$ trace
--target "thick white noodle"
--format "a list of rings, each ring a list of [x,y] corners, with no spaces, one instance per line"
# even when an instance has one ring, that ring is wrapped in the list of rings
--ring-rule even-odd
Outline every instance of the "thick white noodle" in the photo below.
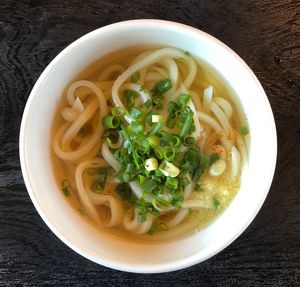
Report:
[[[70,107],[66,107],[62,109],[61,114],[61,115],[66,121],[71,122],[75,121],[77,118],[79,114],[79,113],[75,111]]]
[[[166,223],[169,228],[173,228],[179,224],[188,216],[189,212],[190,211],[186,208],[181,208],[183,209],[180,209],[172,219],[166,222]]]
[[[125,69],[126,68],[122,65],[118,64],[113,64],[108,66],[102,71],[98,77],[97,81],[99,82],[111,80],[110,76],[117,73],[122,73]]]
[[[163,79],[161,75],[161,74],[154,72],[150,72],[146,74],[145,79],[145,83],[151,83],[151,84],[153,83],[154,84],[160,80],[162,80]]]
[[[197,142],[200,138],[200,146],[201,144],[202,148],[205,143],[205,131],[199,120],[198,115],[197,117],[197,112],[196,110],[193,102],[191,98],[189,102],[188,101],[188,106],[189,106],[193,113],[193,119],[195,127],[195,131],[193,132],[191,136],[195,138],[196,138]],[[201,134],[201,139],[200,137]]]
[[[73,110],[79,113],[82,113],[84,110],[84,106],[79,97],[76,97],[75,101],[72,107]]]
[[[103,127],[100,119],[97,126],[89,140],[85,145],[76,150],[70,150],[69,146],[71,138],[75,135],[74,131],[79,131],[79,126],[83,126],[87,118],[90,118],[89,112],[93,113],[94,106],[93,108],[92,106],[90,111],[89,109],[86,115],[85,111],[70,125],[67,123],[62,125],[58,130],[54,137],[53,147],[54,151],[58,157],[65,160],[74,161],[79,159],[86,155],[97,143],[101,137],[103,131]],[[67,92],[67,101],[71,107],[75,102],[75,97],[74,92],[80,87],[86,87],[90,89],[96,95],[98,102],[96,110],[98,106],[99,115],[99,119],[103,117],[107,114],[107,107],[106,100],[102,92],[99,87],[95,84],[89,81],[82,80],[72,83]],[[62,144],[62,140],[64,141],[64,145],[68,147],[68,150],[63,150]]]
[[[234,131],[236,142],[236,144],[241,156],[241,166],[242,166],[249,162],[248,161],[247,148],[245,142],[243,138],[239,133],[240,132]]]
[[[123,220],[123,206],[121,200],[115,196],[102,194],[97,194],[92,191],[88,188],[86,188],[90,201],[95,205],[103,205],[109,208],[110,212],[110,218],[108,222],[103,222],[106,227],[112,227],[117,226],[121,224]]]
[[[150,67],[149,66],[148,70],[151,71],[158,73],[163,79],[165,79],[169,77],[168,73],[164,68],[154,65]]]
[[[107,162],[102,159],[89,159],[91,160],[84,161],[79,164],[76,168],[75,173],[75,178],[78,195],[81,203],[84,209],[91,218],[96,222],[100,224],[102,224],[102,222],[97,211],[97,210],[91,201],[88,195],[85,187],[83,181],[83,173],[86,169],[91,168],[97,168],[104,167],[108,166]]]
[[[233,131],[231,126],[227,118],[222,110],[216,103],[212,102],[210,106],[210,108],[212,112],[218,120],[226,134],[227,135],[225,135],[229,142],[233,142]]]
[[[197,114],[200,120],[206,123],[219,135],[220,135],[220,140],[222,144],[226,147],[227,151],[230,151],[232,146],[232,143],[226,138],[225,133],[221,126],[210,116],[202,112],[198,112]]]
[[[123,219],[123,225],[125,229],[129,230],[133,230],[137,228],[140,224],[138,222],[136,212],[135,213],[133,217],[131,216],[133,215],[127,214],[125,215]]]
[[[197,94],[197,93],[193,91],[189,91],[190,96],[191,94],[192,100],[197,111],[202,111],[202,106],[199,94]]]
[[[186,177],[189,181],[190,182],[185,189],[184,194],[184,199],[186,199],[190,197],[193,191],[194,185],[191,178],[189,174]]]
[[[67,130],[64,134],[61,141],[61,145],[62,149],[67,150],[65,149],[70,149],[70,146],[71,142],[78,133],[81,128],[85,125],[87,121],[91,119],[96,111],[97,111],[99,107],[97,104],[97,99],[94,99],[94,100],[90,102],[81,114],[79,114],[79,115],[75,121],[71,123]]]
[[[210,86],[205,89],[204,88],[203,101],[203,109],[206,114],[210,115],[210,106],[212,102],[213,94],[213,86]]]
[[[230,120],[231,120],[232,114],[232,107],[230,103],[225,99],[220,97],[214,97],[213,99],[213,103],[214,101],[223,111],[226,116],[227,119]]]
[[[172,93],[176,90],[178,82],[179,76],[178,67],[174,59],[170,58],[166,58],[161,61],[161,63],[169,72],[169,73],[168,77],[170,78],[172,85],[172,87],[165,95],[166,98],[169,98]]]
[[[232,146],[231,155],[231,178],[233,179],[237,177],[235,176],[238,176],[240,169],[241,159],[240,154],[235,146]]]
[[[120,164],[114,157],[110,150],[108,145],[106,141],[103,141],[101,149],[101,153],[106,162],[110,164],[117,172],[121,169],[121,165]]]
[[[148,213],[146,219],[143,223],[140,224],[138,221],[137,211],[135,211],[133,216],[128,214],[125,215],[123,219],[123,227],[127,230],[132,231],[137,234],[144,234],[148,232],[152,225],[154,217],[153,215]]]
[[[207,202],[198,200],[194,200],[190,199],[191,200],[185,200],[182,205],[182,208],[206,208],[210,209],[213,208],[213,204],[211,202]]]
[[[143,223],[142,222],[139,226],[134,232],[137,234],[144,234],[148,232],[152,225],[153,221],[154,218],[152,214],[148,213],[146,217],[146,219]]]

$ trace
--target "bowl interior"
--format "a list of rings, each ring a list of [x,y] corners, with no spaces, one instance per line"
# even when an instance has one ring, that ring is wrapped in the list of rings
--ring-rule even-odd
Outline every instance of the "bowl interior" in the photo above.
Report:
[[[273,175],[276,158],[276,134],[273,116],[266,96],[258,80],[242,60],[225,45],[208,35],[195,29],[179,24],[163,21],[141,20],[119,23],[102,28],[90,33],[76,41],[59,54],[50,64],[41,76],[32,91],[23,116],[20,138],[20,153],[23,175],[31,198],[40,215],[56,235],[78,253],[100,264],[122,270],[138,272],[161,272],[179,269],[198,263],[217,253],[233,241],[250,223],[257,213],[267,194]],[[142,44],[151,45],[173,46],[190,52],[211,65],[220,73],[234,91],[246,114],[251,132],[251,147],[248,166],[244,168],[240,190],[229,208],[210,225],[196,234],[176,241],[157,244],[121,241],[96,231],[94,227],[88,224],[67,203],[57,185],[52,170],[50,139],[51,126],[57,105],[66,86],[79,72],[96,60],[109,53],[129,46]]]

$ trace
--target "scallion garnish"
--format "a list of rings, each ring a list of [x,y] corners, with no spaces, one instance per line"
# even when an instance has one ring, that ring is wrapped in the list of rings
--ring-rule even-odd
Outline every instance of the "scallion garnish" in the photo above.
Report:
[[[152,96],[157,97],[162,95],[166,92],[172,88],[172,84],[170,79],[166,79],[158,81],[154,87],[151,91]]]
[[[170,177],[167,177],[167,179],[165,183],[166,187],[170,188],[171,189],[176,190],[178,187],[178,179]]]
[[[153,221],[153,222],[151,226],[151,227],[147,233],[147,234],[152,235],[153,235],[158,228],[158,222],[157,221]]]
[[[215,198],[214,198],[212,202],[213,206],[215,210],[219,208],[221,204],[219,200]]]
[[[63,187],[62,190],[65,196],[67,197],[71,195],[68,188],[67,187]]]
[[[195,144],[196,141],[194,137],[186,137],[184,140],[183,144],[187,147],[190,147]]]
[[[140,77],[140,73],[141,72],[137,71],[136,72],[132,74],[131,78],[131,82],[133,83],[137,83],[139,81]]]
[[[62,179],[61,185],[61,189],[65,196],[68,197],[72,194],[70,192],[69,189],[71,186],[71,184],[69,180],[65,179],[63,181]]]
[[[125,90],[124,95],[125,106],[126,106],[129,111],[133,106],[134,108],[136,98],[138,97],[138,93],[136,91],[129,89],[127,90]]]
[[[241,135],[245,136],[249,134],[249,128],[246,126],[242,126],[244,127],[241,127],[239,131]]]
[[[120,124],[120,118],[115,116],[105,116],[102,120],[102,122],[104,126],[105,127],[111,129],[116,129]]]
[[[113,116],[120,117],[125,115],[126,114],[126,110],[124,108],[120,107],[113,107],[111,112]]]
[[[130,208],[134,210],[140,224],[147,219],[147,214],[151,213],[155,216],[160,216],[161,212],[174,208],[181,208],[184,200],[184,191],[192,181],[197,182],[210,165],[218,159],[217,154],[206,155],[197,147],[196,140],[193,136],[194,127],[194,114],[189,105],[192,96],[183,93],[175,100],[169,102],[166,108],[167,115],[159,111],[164,108],[164,94],[172,88],[172,83],[170,79],[165,79],[157,82],[151,92],[151,97],[143,105],[139,105],[137,99],[139,93],[132,89],[125,90],[122,100],[125,108],[116,107],[111,109],[110,113],[102,119],[105,130],[103,136],[107,141],[115,159],[119,162],[120,168],[115,176],[120,182],[116,189],[120,197],[129,204]],[[99,175],[94,192],[103,192],[107,179],[108,173],[103,171]],[[136,197],[128,186],[129,182],[135,182],[140,187],[142,194],[140,198]],[[136,82],[140,76],[139,72],[132,74],[131,81]],[[131,120],[127,125],[125,115],[131,115]],[[161,223],[163,229],[168,230],[166,223]],[[141,85],[140,92],[146,91],[145,87]],[[186,149],[183,154],[179,152],[182,148]],[[155,227],[150,229],[150,233],[155,232]]]

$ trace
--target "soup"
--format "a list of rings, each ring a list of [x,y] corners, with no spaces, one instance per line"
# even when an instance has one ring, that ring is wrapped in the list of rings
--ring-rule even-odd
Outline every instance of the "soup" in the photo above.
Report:
[[[155,240],[171,239],[203,228],[228,206],[239,189],[241,169],[247,161],[249,134],[246,119],[241,108],[226,83],[205,63],[195,58],[188,52],[170,47],[156,48],[147,48],[135,47],[109,55],[95,63],[81,73],[68,85],[57,111],[53,127],[53,145],[55,168],[60,188],[73,207],[98,228],[115,236]]]

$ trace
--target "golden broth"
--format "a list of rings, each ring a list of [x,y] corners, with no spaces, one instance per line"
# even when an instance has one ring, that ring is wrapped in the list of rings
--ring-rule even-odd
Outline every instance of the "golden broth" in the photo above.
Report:
[[[210,177],[207,173],[203,174],[200,180],[200,189],[193,193],[192,197],[201,200],[214,200],[216,197],[221,203],[220,207],[216,209],[203,208],[190,210],[189,215],[179,225],[185,226],[184,231],[180,236],[190,234],[205,227],[221,213],[230,203],[238,191],[239,187],[239,177],[232,182],[228,180],[230,176],[228,167],[225,173],[218,177]],[[196,79],[189,90],[198,94],[200,99],[202,99],[204,89],[210,85],[214,86],[214,96],[222,97],[230,101],[233,107],[233,113],[232,126],[237,130],[242,126],[247,124],[246,118],[237,99],[229,85],[226,82],[215,70],[202,60],[196,58],[198,69]],[[131,62],[137,54],[159,47],[133,47],[112,53],[96,61],[79,73],[71,82],[81,79],[96,81],[98,75],[105,66],[112,63],[127,64]],[[90,224],[91,224],[97,229],[123,240],[147,240],[160,239],[160,234],[166,232],[161,230],[155,235],[135,235],[115,227],[113,228],[100,227],[89,218],[81,204],[74,185],[70,190],[70,196],[66,196],[65,198],[75,211]],[[51,149],[53,160],[53,169],[60,190],[61,188],[60,183],[65,179],[70,177],[74,171],[55,155]],[[60,111],[66,104],[65,91],[59,104],[53,122],[52,137],[62,122]],[[109,217],[109,210],[102,206],[99,211],[102,217]],[[168,231],[171,238],[176,232],[176,226],[173,231]],[[250,143],[246,140],[247,151]],[[115,77],[119,76],[116,73]],[[164,238],[168,239],[168,236]]]

